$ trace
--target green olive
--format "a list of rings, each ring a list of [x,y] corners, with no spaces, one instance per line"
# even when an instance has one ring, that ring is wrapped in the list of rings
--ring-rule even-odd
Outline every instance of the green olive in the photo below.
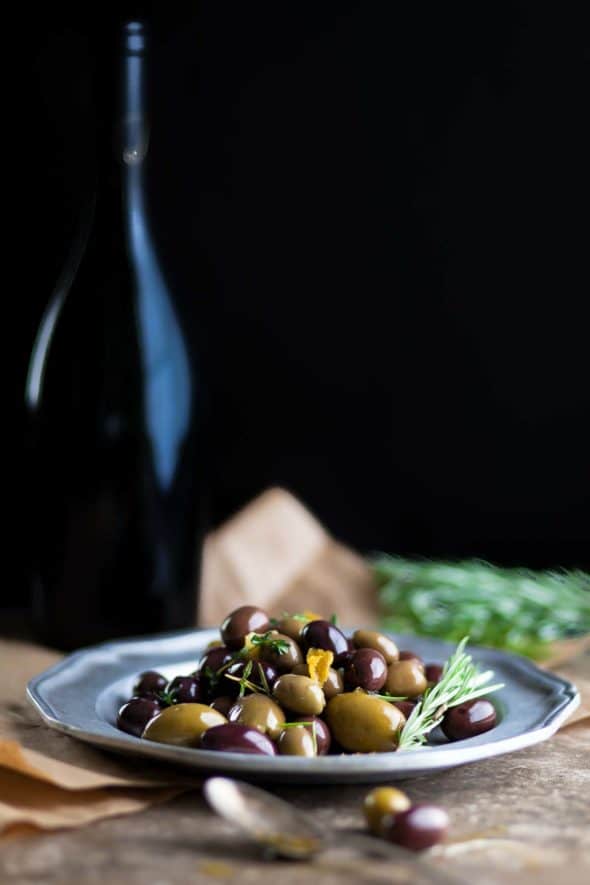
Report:
[[[251,694],[238,699],[228,713],[228,720],[257,729],[261,733],[266,734],[272,740],[276,740],[281,733],[285,718],[283,711],[271,698],[261,694]]]
[[[307,676],[294,674],[284,674],[278,678],[273,687],[273,695],[280,705],[293,712],[305,715],[319,715],[323,710],[326,702],[324,693],[319,684]]]
[[[299,644],[301,633],[307,622],[307,620],[301,617],[285,616],[279,621],[278,626],[280,633],[289,637]]]
[[[270,638],[274,641],[282,640],[284,644],[279,652],[273,644],[265,644],[260,647],[260,659],[269,663],[274,667],[281,672],[291,672],[294,666],[302,663],[303,657],[300,648],[296,641],[287,635],[273,631]]]
[[[407,795],[394,787],[382,786],[371,790],[365,798],[363,808],[369,829],[377,835],[381,835],[388,817],[395,815],[410,808],[411,803]]]
[[[210,728],[227,722],[227,718],[217,711],[204,704],[196,703],[184,703],[167,707],[148,723],[141,737],[152,741],[180,746],[194,747],[199,745],[201,735]]]
[[[399,659],[399,651],[392,639],[380,632],[368,630],[356,630],[351,638],[356,648],[369,648],[380,652],[383,656],[387,664],[391,664]]]
[[[423,694],[428,685],[423,665],[417,659],[409,659],[395,662],[389,665],[387,677],[384,687],[384,691],[395,696],[413,698]]]
[[[330,668],[326,682],[321,686],[326,700],[327,701],[344,690],[342,677],[339,671],[333,668]],[[294,675],[300,675],[309,676],[309,671],[307,663],[305,662],[295,666],[291,672]]]
[[[309,757],[317,755],[312,734],[304,725],[285,728],[278,740],[278,750],[280,755],[304,756]]]
[[[405,718],[399,709],[390,703],[365,693],[361,689],[353,692],[339,694],[332,698],[327,705],[327,721],[334,738],[345,750],[352,752],[384,752],[396,750],[399,732],[405,723]]]

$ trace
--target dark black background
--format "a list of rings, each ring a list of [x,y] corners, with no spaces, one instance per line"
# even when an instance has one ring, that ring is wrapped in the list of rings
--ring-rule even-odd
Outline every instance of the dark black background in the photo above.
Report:
[[[164,3],[155,17],[153,149],[160,173],[152,197],[160,244],[171,274],[188,292],[208,371],[213,409],[213,520],[217,523],[270,484],[283,484],[301,497],[335,535],[358,548],[437,556],[481,556],[497,562],[535,566],[590,566],[589,490],[590,412],[588,297],[588,32],[580,11],[531,2],[486,4],[306,3]],[[17,157],[10,172],[19,182],[17,238],[24,254],[10,337],[18,344],[10,408],[19,432],[25,418],[21,402],[28,353],[37,323],[63,261],[87,181],[92,44],[111,13],[72,11],[58,5],[28,20],[26,51],[13,68],[15,105],[8,124],[16,135]],[[26,538],[26,511],[18,531]]]

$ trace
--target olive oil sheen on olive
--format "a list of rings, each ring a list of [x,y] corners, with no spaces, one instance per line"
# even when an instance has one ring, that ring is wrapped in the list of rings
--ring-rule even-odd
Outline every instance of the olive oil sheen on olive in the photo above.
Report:
[[[71,648],[116,636],[142,634],[193,626],[196,615],[205,472],[201,382],[183,313],[183,296],[169,287],[151,230],[145,186],[150,173],[149,150],[150,131],[146,108],[146,29],[135,21],[122,26],[112,82],[98,84],[109,98],[110,110],[102,113],[97,130],[96,188],[64,270],[43,316],[31,357],[26,393],[30,422],[30,533],[34,610],[38,635],[52,646]]]

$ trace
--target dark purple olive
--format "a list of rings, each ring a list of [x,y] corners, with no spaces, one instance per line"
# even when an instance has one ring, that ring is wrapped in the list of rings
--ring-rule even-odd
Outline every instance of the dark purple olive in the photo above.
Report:
[[[145,671],[139,675],[133,689],[133,695],[140,697],[151,697],[156,696],[165,689],[168,681],[163,675],[155,671]]]
[[[291,721],[304,722],[313,722],[314,726],[307,726],[307,730],[311,732],[315,725],[315,731],[318,755],[324,755],[329,752],[332,741],[330,731],[325,721],[316,716],[309,716],[301,715],[296,717]]]
[[[393,703],[403,714],[406,719],[407,720],[416,705],[415,702],[409,701],[397,701]]]
[[[417,804],[405,811],[400,812],[384,822],[381,833],[385,839],[414,851],[418,851],[435,845],[444,838],[448,830],[449,821],[447,813],[437,806],[425,804]]]
[[[218,671],[231,662],[234,654],[225,646],[219,646],[211,649],[203,656],[194,675],[198,675],[202,684],[204,693],[211,699],[220,693],[218,686],[221,676]]]
[[[229,711],[235,702],[235,697],[225,696],[222,695],[214,699],[209,706],[227,718]]]
[[[155,716],[161,712],[162,706],[159,701],[154,698],[134,697],[122,705],[118,712],[117,723],[118,728],[132,735],[139,737],[141,736],[146,726]]]
[[[475,736],[488,731],[496,726],[496,711],[490,701],[484,698],[479,698],[451,708],[446,713],[441,724],[442,730],[449,740],[460,740]]]
[[[345,669],[348,665],[352,658],[354,651],[347,650],[335,656],[333,664],[333,668],[338,670]]]
[[[424,662],[422,658],[414,652],[407,650],[401,650],[399,653],[399,660],[416,660],[424,669]]]
[[[352,653],[351,659],[346,664],[343,671],[343,678],[346,688],[351,689],[360,688],[370,692],[377,692],[382,688],[386,680],[388,669],[385,659],[381,653],[376,650],[368,648],[360,648]]]
[[[171,703],[175,704],[188,703],[203,703],[206,699],[206,691],[205,686],[202,686],[199,676],[178,676],[171,680],[166,687],[166,694],[170,696]]]
[[[312,621],[305,625],[302,632],[302,644],[306,650],[310,648],[315,648],[329,650],[336,656],[349,651],[348,640],[341,630],[330,622],[325,620]]]
[[[220,629],[222,641],[231,649],[240,649],[244,644],[245,636],[252,632],[264,633],[270,629],[270,619],[266,612],[256,606],[243,606],[230,613],[223,622]]]
[[[247,667],[251,667],[247,680],[259,688],[263,689],[267,687],[271,690],[278,677],[278,672],[272,665],[265,661],[254,661],[235,661],[222,675],[217,688],[221,694],[235,697],[239,694],[240,684],[236,679],[241,679]],[[252,690],[246,687],[244,692],[248,693]]]
[[[210,728],[201,735],[201,745],[203,749],[219,751],[265,755],[277,755],[274,745],[268,737],[254,728],[236,723],[227,723]]]
[[[438,664],[428,664],[425,668],[425,673],[427,681],[432,684],[436,684],[442,679],[443,666]]]

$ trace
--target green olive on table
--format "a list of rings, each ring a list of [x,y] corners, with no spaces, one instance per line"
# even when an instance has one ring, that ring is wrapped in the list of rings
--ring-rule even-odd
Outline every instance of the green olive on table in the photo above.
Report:
[[[366,820],[370,830],[380,836],[384,831],[390,817],[408,809],[411,804],[407,795],[400,790],[390,786],[381,786],[373,789],[365,796],[363,807]]]
[[[282,732],[285,716],[282,709],[270,698],[261,694],[250,694],[236,700],[228,713],[228,722],[235,722],[253,728],[266,735],[272,740],[276,740]]]
[[[353,752],[384,752],[396,750],[399,732],[405,723],[405,718],[399,709],[390,703],[368,694],[361,690],[339,694],[329,701],[326,712],[326,718],[334,739],[346,750]]]
[[[324,694],[319,684],[307,676],[290,673],[279,677],[273,688],[273,696],[281,706],[292,712],[307,715],[318,715],[323,711],[326,702]]]
[[[196,703],[184,703],[167,707],[147,724],[142,737],[155,742],[188,747],[199,747],[201,735],[210,728],[227,722],[226,717],[217,711],[204,704]]]
[[[428,682],[422,664],[415,659],[408,659],[395,662],[389,665],[386,680],[383,690],[392,696],[412,698],[422,695],[428,686]]]

